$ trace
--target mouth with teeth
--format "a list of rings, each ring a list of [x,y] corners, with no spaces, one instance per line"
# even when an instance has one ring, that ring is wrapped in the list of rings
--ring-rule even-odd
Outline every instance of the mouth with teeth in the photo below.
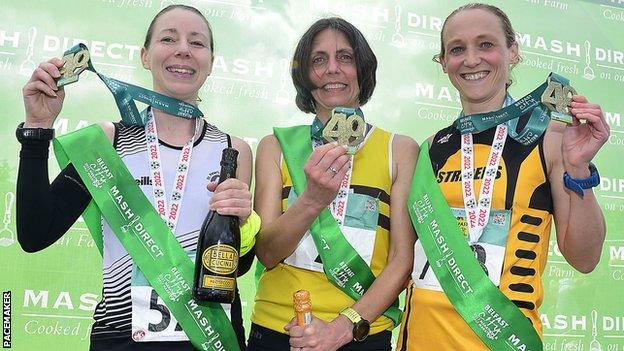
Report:
[[[339,91],[344,89],[348,86],[346,84],[340,83],[329,83],[322,86],[322,89],[328,92],[337,91]]]
[[[176,66],[170,66],[166,67],[167,71],[172,73],[180,77],[189,77],[194,75],[196,71],[193,69],[188,67]]]
[[[466,73],[460,74],[461,77],[465,80],[473,82],[482,80],[483,79],[488,76],[490,72],[488,71],[478,71],[480,72]]]

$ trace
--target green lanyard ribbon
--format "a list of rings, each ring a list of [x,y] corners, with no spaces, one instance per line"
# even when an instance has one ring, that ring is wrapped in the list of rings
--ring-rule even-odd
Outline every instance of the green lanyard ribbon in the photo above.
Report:
[[[376,278],[367,264],[345,238],[339,226],[329,210],[325,207],[311,225],[310,232],[323,263],[323,268],[328,280],[343,292],[356,301],[366,292]],[[307,181],[304,171],[304,166],[312,152],[310,138],[311,126],[296,126],[287,128],[274,128],[274,133],[278,140],[296,193],[302,194],[306,186]],[[392,320],[396,327],[400,322],[402,313],[398,306],[398,299],[382,314]]]
[[[54,150],[61,168],[72,163],[92,196],[93,200],[87,211],[98,211],[91,214],[91,228],[99,225],[99,221],[93,222],[101,213],[132,258],[149,282],[171,311],[195,347],[201,350],[240,350],[232,325],[222,307],[216,303],[198,304],[192,297],[194,265],[173,234],[141,190],[99,126],[93,125],[54,140]],[[97,234],[92,232],[93,237],[97,240]],[[98,235],[101,241],[101,227]]]
[[[421,242],[428,260],[441,286],[455,309],[482,341],[492,350],[508,350],[543,351],[543,346],[540,338],[528,319],[522,313],[492,282],[482,269],[468,245],[435,179],[429,156],[428,144],[426,140],[421,146],[420,152],[407,203],[408,211],[413,225]]]
[[[507,122],[509,127],[509,136],[518,142],[524,145],[531,145],[540,138],[547,128],[551,118],[565,122],[570,124],[572,119],[569,115],[552,110],[554,107],[544,100],[550,101],[551,94],[554,93],[558,101],[564,101],[561,96],[563,92],[576,92],[569,86],[569,80],[564,77],[552,72],[548,77],[547,81],[525,96],[511,104],[499,110],[491,112],[475,114],[466,116],[460,116],[454,123],[455,128],[462,134],[471,133],[477,133]],[[529,121],[520,133],[516,131],[519,118],[526,114],[530,114]]]
[[[195,106],[181,100],[177,99],[128,83],[108,77],[97,72],[89,58],[87,62],[83,63],[87,69],[97,74],[113,95],[123,121],[127,125],[131,125],[144,126],[148,117],[145,109],[139,113],[134,100],[144,103],[169,114],[188,119],[194,119],[203,116],[203,113]],[[84,55],[88,57],[88,48],[81,43],[64,52],[64,56],[69,58]],[[71,82],[77,80],[77,77],[70,81]],[[59,81],[59,85],[64,84]]]

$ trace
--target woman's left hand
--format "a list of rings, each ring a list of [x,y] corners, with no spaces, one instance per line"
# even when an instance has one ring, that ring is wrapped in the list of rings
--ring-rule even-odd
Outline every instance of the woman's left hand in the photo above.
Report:
[[[570,107],[570,112],[573,118],[573,124],[566,127],[563,133],[562,143],[563,163],[565,169],[573,176],[573,171],[586,172],[589,163],[597,153],[600,148],[608,139],[610,133],[610,129],[604,117],[602,110],[600,106],[589,102],[586,97],[578,95],[574,95]],[[586,123],[580,123],[581,119],[586,120]]]
[[[214,193],[210,201],[210,206],[211,210],[215,210],[222,215],[231,215],[239,217],[241,226],[243,225],[251,213],[252,208],[251,193],[247,184],[235,178],[229,178],[220,184],[213,182],[209,183],[207,187],[209,191],[213,191]]]
[[[283,328],[290,334],[290,351],[334,351],[353,340],[352,332],[353,328],[353,324],[344,316],[339,316],[331,322],[326,322],[313,316],[311,323],[303,326],[296,325],[296,319],[294,319],[287,325]]]

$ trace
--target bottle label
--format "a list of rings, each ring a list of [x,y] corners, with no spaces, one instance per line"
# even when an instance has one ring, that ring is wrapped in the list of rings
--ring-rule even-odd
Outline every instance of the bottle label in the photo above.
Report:
[[[221,275],[226,275],[231,274],[237,270],[238,262],[238,252],[234,247],[223,244],[218,244],[209,247],[202,253],[202,262],[204,266],[208,271]]]
[[[236,280],[233,278],[204,275],[202,282],[202,287],[210,289],[229,290],[231,291],[235,289],[236,285]]]

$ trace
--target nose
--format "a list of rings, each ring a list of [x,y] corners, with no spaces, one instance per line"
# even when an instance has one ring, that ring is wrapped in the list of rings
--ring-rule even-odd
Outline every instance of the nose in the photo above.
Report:
[[[178,57],[190,57],[190,48],[188,43],[184,40],[179,40],[176,49],[175,56]]]
[[[340,70],[340,64],[336,57],[330,57],[328,60],[327,73],[331,74],[335,74],[339,72]]]
[[[464,65],[468,67],[474,67],[478,65],[481,61],[481,59],[480,55],[478,51],[473,49],[467,49],[465,53],[464,60]]]

